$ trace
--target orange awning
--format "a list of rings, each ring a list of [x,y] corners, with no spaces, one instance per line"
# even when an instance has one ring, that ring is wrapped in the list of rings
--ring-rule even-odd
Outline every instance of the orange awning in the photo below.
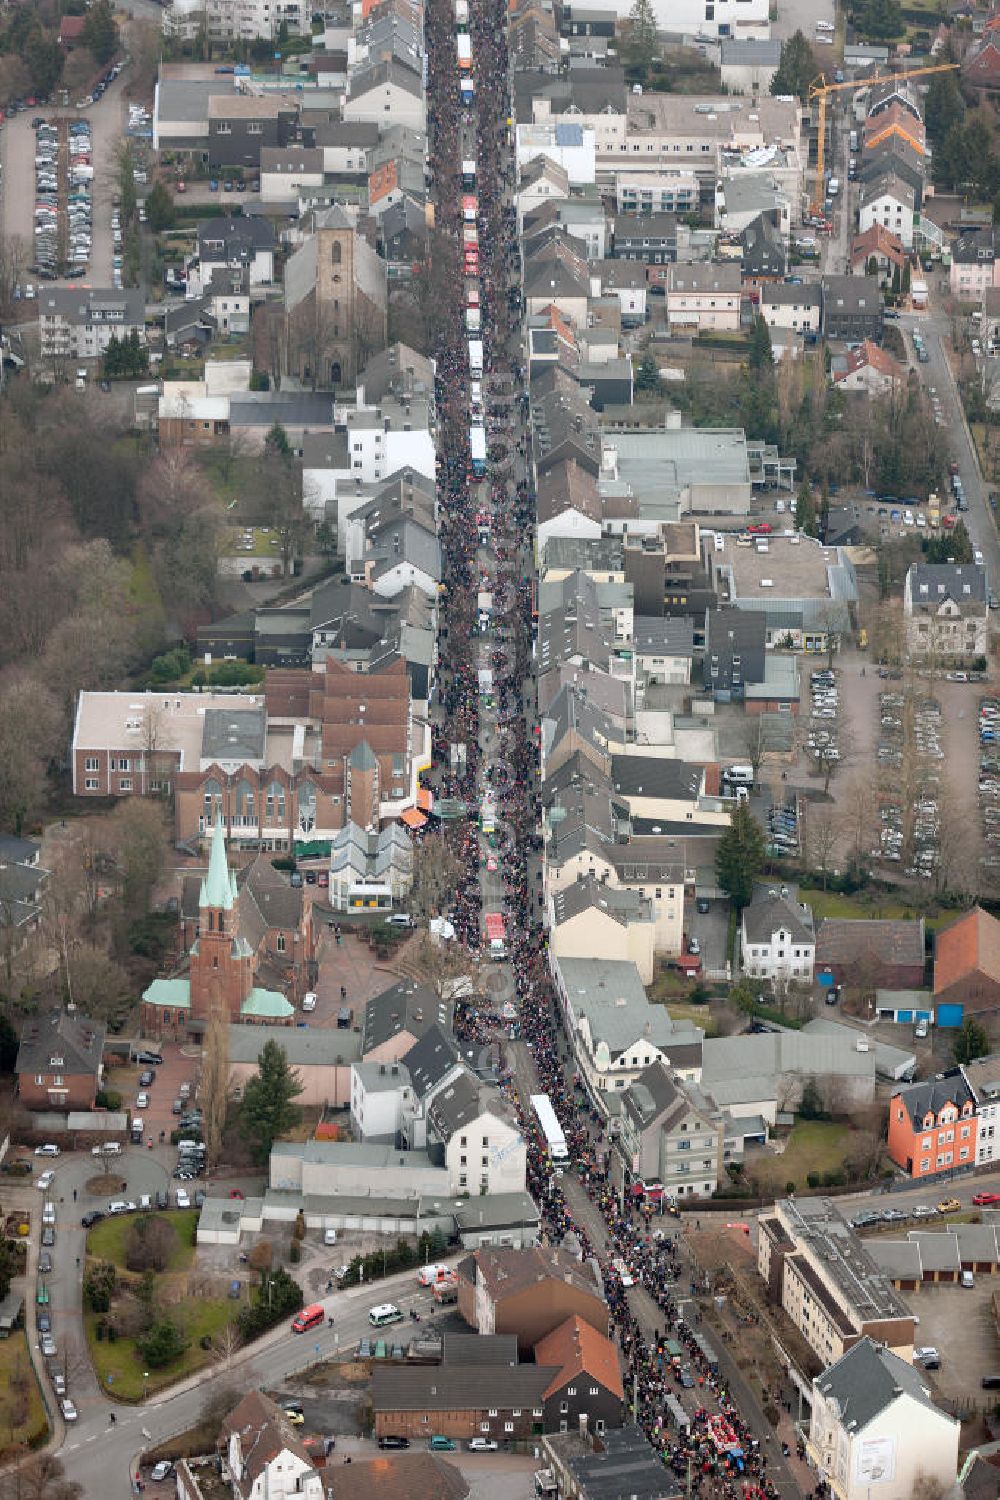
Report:
[[[430,812],[433,807],[434,798],[431,790],[419,786],[417,793],[417,807],[424,812]]]
[[[427,821],[426,815],[416,809],[409,809],[401,815],[400,821],[406,826],[414,830],[424,826]]]

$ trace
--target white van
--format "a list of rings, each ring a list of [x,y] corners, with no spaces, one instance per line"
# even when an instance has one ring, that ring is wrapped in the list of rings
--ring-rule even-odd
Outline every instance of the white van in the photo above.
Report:
[[[403,1314],[397,1306],[391,1303],[387,1303],[373,1307],[368,1314],[369,1323],[375,1327],[379,1327],[402,1320]]]
[[[723,779],[735,785],[752,785],[754,778],[753,766],[746,764],[737,764],[726,768],[723,772]]]
[[[315,1011],[317,1003],[317,996],[315,992],[309,992],[304,995],[302,1003],[302,1010],[307,1013]]]

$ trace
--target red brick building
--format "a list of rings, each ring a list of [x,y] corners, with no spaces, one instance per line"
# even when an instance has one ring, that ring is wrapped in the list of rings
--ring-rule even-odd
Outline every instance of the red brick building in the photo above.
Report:
[[[315,952],[310,901],[261,857],[240,876],[228,866],[224,828],[217,813],[208,871],[198,890],[196,921],[193,915],[190,888],[186,889],[182,930],[188,974],[154,981],[143,994],[143,1026],[151,1034],[185,1036],[202,1034],[210,1017],[218,1013],[231,1022],[292,1025],[295,999],[309,985]]]
[[[925,957],[924,920],[874,920],[825,918],[817,928],[815,963],[815,974],[832,974],[837,983],[887,989],[921,989],[924,983]]]
[[[960,1068],[941,1077],[898,1089],[890,1100],[888,1126],[888,1151],[891,1158],[907,1175],[917,1181],[975,1163],[977,1130],[976,1100]]]
[[[481,1334],[516,1334],[522,1356],[527,1354],[539,1341],[575,1314],[604,1336],[608,1333],[609,1314],[603,1291],[589,1267],[562,1250],[537,1245],[528,1249],[482,1248],[457,1266],[459,1287],[458,1306],[464,1320]]]
[[[28,1110],[93,1110],[103,1074],[102,1056],[105,1036],[103,1024],[64,1010],[55,1010],[47,1014],[29,1018],[24,1022],[16,1064],[19,1099]]]
[[[954,1004],[963,1006],[965,1014],[995,1011],[1000,1007],[1000,921],[977,907],[937,934],[934,963],[934,997],[936,1006]]]

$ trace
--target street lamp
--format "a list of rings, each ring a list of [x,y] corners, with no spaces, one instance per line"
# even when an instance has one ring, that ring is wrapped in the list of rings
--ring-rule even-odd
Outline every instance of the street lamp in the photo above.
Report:
[[[143,1401],[145,1402],[147,1395],[147,1384],[149,1376],[149,1371],[143,1371]]]

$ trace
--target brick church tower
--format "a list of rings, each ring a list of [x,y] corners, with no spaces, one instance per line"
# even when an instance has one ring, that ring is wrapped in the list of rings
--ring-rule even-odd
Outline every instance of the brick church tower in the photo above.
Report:
[[[254,986],[254,952],[240,932],[238,892],[235,873],[229,869],[221,814],[217,814],[213,835],[208,873],[202,883],[200,895],[199,935],[190,953],[190,1019],[207,1019],[219,1011],[233,1022],[240,1021],[242,1007]]]

